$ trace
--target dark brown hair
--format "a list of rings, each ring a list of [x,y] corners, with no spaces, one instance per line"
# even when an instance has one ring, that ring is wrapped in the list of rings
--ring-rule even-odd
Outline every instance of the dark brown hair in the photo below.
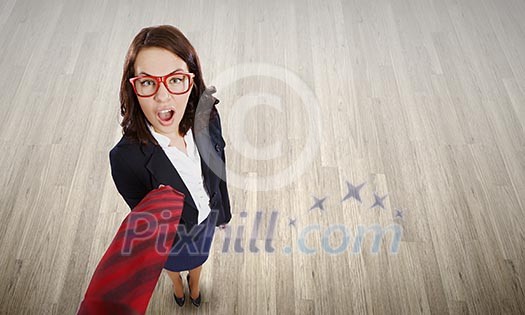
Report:
[[[128,50],[123,68],[123,72],[120,89],[120,113],[123,118],[121,123],[123,135],[127,136],[142,144],[147,144],[148,141],[158,145],[157,140],[151,135],[145,121],[145,117],[129,79],[135,76],[134,69],[134,63],[139,52],[142,48],[149,47],[157,47],[166,49],[177,55],[187,64],[189,72],[194,73],[193,85],[184,114],[179,125],[179,134],[185,135],[194,122],[195,116],[195,111],[199,98],[206,88],[202,75],[199,58],[194,48],[189,41],[180,30],[173,26],[169,25],[161,25],[143,28],[134,38]]]

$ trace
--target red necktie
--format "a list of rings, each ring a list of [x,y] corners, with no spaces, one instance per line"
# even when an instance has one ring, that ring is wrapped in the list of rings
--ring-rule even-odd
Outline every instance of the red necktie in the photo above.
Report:
[[[182,211],[185,196],[168,185],[151,191],[137,204],[123,221],[114,238],[97,266],[78,311],[78,315],[93,314],[101,315],[108,314],[144,314],[174,240]]]

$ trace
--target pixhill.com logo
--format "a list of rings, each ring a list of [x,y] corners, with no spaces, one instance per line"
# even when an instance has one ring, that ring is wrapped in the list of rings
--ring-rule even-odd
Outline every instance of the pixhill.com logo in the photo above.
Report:
[[[324,227],[319,224],[310,224],[300,227],[298,218],[287,217],[286,228],[296,229],[298,237],[282,248],[282,253],[286,255],[297,253],[311,255],[322,252],[332,255],[337,255],[346,253],[357,254],[362,253],[366,238],[370,236],[372,240],[370,250],[371,254],[377,254],[390,232],[391,238],[388,250],[390,254],[398,254],[403,231],[402,226],[396,222],[385,226],[378,224],[363,225],[359,224],[355,226],[354,231],[346,225],[341,223],[332,223]],[[256,211],[251,215],[246,211],[242,211],[239,215],[240,219],[233,222],[222,229],[223,233],[221,249],[222,253],[280,253],[274,244],[276,230],[283,215],[277,210],[272,210],[268,212]],[[154,215],[147,213],[132,214],[130,216],[130,224],[124,235],[122,254],[129,255],[135,242],[156,237],[157,249],[169,248],[166,237],[167,224],[158,222]],[[183,245],[179,248],[186,247],[189,254],[201,255],[206,249],[200,248],[198,244],[205,244],[198,238],[203,237],[212,238],[214,233],[204,231],[214,229],[218,214],[216,209],[212,209],[206,224],[195,225],[189,231],[181,224],[176,232]],[[365,183],[355,186],[347,181],[348,193],[339,201],[342,203],[354,201],[363,204],[360,193]],[[381,196],[374,192],[374,200],[369,207],[365,207],[364,211],[386,211],[384,204],[387,195]],[[318,209],[322,213],[329,210],[323,205],[329,196],[319,198],[314,196],[313,205],[304,211],[306,216]],[[395,208],[392,213],[393,219],[402,220],[404,215],[403,210]],[[164,219],[168,219],[172,214],[169,210],[164,210],[162,214]],[[252,221],[249,238],[246,239],[248,231],[246,223],[250,223],[250,218]],[[339,243],[334,245],[333,239],[339,239]],[[178,254],[170,250],[169,255]],[[269,218],[263,223],[264,217]],[[311,240],[318,240],[317,244]]]

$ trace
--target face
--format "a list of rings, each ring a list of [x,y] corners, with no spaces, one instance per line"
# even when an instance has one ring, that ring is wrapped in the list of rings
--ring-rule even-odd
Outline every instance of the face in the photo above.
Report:
[[[143,97],[137,96],[141,108],[147,119],[154,128],[156,132],[167,135],[171,135],[178,134],[179,124],[184,114],[192,87],[189,91],[181,95],[171,94],[161,82],[160,84],[157,93],[149,97]],[[144,75],[163,76],[174,71],[189,72],[187,65],[182,59],[172,52],[162,48],[154,47],[148,47],[140,50],[135,60],[134,69],[136,76]]]

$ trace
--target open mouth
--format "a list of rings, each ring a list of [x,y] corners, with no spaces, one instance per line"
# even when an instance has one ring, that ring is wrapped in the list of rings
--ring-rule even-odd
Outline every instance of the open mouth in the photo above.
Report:
[[[173,109],[167,109],[157,112],[157,116],[161,122],[161,124],[166,125],[171,123],[173,119],[175,112]]]

